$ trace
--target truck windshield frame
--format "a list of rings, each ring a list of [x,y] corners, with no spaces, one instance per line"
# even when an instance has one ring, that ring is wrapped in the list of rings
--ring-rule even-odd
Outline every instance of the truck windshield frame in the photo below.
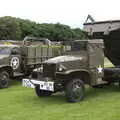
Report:
[[[87,51],[87,43],[84,41],[72,41],[74,42],[69,42],[64,44],[65,46],[65,51],[68,52],[74,52],[83,51]]]
[[[87,46],[85,42],[72,42],[71,49],[71,51],[86,51],[87,50]]]

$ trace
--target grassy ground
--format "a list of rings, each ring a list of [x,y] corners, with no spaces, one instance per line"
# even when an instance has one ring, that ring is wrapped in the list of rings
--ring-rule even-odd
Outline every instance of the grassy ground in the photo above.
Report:
[[[102,89],[95,89],[88,87],[85,92],[85,97],[83,101],[78,103],[74,103],[74,104],[65,102],[65,98],[64,93],[58,93],[46,98],[38,98],[35,94],[34,89],[26,88],[21,87],[21,82],[19,81],[15,81],[11,87],[7,89],[4,89],[0,90],[0,120],[119,120],[120,118],[120,89],[119,87],[114,85],[108,86]]]

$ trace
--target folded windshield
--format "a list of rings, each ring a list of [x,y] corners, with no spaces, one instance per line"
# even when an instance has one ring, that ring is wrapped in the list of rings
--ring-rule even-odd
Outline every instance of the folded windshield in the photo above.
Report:
[[[74,52],[75,51],[86,51],[87,47],[87,46],[85,41],[73,41],[75,42],[66,43],[65,46],[65,50],[68,51]]]
[[[9,55],[11,53],[11,49],[6,47],[1,47],[0,50],[0,55]]]

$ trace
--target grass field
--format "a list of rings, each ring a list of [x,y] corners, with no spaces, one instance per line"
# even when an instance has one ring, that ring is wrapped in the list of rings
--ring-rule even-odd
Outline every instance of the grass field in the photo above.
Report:
[[[104,60],[105,65],[104,63],[104,67],[114,67],[114,66],[106,57]]]
[[[83,101],[78,103],[66,103],[64,93],[58,93],[46,98],[38,98],[35,94],[34,89],[27,88],[23,88],[20,81],[15,81],[11,87],[7,89],[4,89],[0,90],[0,120],[120,120],[120,88],[117,86],[113,85],[104,87],[103,89],[95,89],[88,87],[85,91],[85,97]]]

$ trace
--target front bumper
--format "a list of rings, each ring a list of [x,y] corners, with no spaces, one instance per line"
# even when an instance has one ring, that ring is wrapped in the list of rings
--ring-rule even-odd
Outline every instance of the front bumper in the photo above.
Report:
[[[54,92],[54,82],[49,81],[45,82],[46,81],[40,81],[32,79],[23,79],[22,82],[22,86],[25,87],[31,88],[35,88],[35,86],[39,86],[40,90],[43,90],[50,91]]]

